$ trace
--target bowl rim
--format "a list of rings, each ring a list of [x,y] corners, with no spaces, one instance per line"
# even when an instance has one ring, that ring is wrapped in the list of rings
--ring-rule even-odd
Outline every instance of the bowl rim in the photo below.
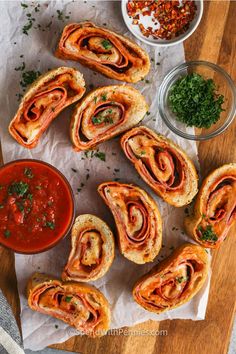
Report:
[[[121,3],[121,8],[122,16],[126,26],[131,33],[138,39],[144,43],[149,45],[153,47],[162,47],[173,46],[177,44],[181,43],[191,36],[197,28],[202,18],[203,14],[204,4],[204,0],[196,0],[199,4],[199,10],[198,17],[192,29],[188,31],[188,29],[185,33],[187,34],[181,38],[175,37],[177,38],[175,41],[171,42],[155,43],[151,42],[147,39],[144,38],[140,35],[136,33],[133,29],[132,25],[129,24],[127,20],[127,16],[128,16],[126,9],[126,5],[128,0],[122,0]]]
[[[205,141],[213,138],[223,133],[230,125],[233,121],[235,117],[236,113],[236,87],[233,80],[227,72],[219,66],[213,63],[207,61],[201,60],[197,60],[195,61],[189,61],[176,66],[165,76],[160,86],[158,94],[158,110],[162,119],[169,129],[176,134],[181,137],[189,140],[200,141]],[[230,111],[226,122],[220,127],[213,132],[210,133],[203,136],[199,136],[183,132],[172,125],[170,121],[164,111],[163,99],[165,94],[167,84],[170,82],[174,75],[178,73],[181,70],[196,65],[202,65],[212,69],[217,72],[222,74],[224,76],[232,91],[233,101],[232,107]]]
[[[19,254],[30,255],[42,253],[47,251],[53,248],[54,247],[62,240],[68,235],[73,225],[75,218],[75,200],[72,188],[69,182],[65,176],[55,167],[51,164],[47,162],[41,160],[35,159],[30,159],[25,158],[21,159],[18,159],[7,162],[8,163],[3,163],[0,167],[0,171],[4,169],[6,167],[13,164],[18,163],[31,162],[35,162],[46,166],[52,170],[61,177],[65,184],[68,189],[71,198],[72,206],[72,212],[71,219],[66,230],[57,240],[46,247],[36,251],[28,251],[30,252],[16,250],[14,247],[8,246],[4,244],[0,241],[0,246]]]

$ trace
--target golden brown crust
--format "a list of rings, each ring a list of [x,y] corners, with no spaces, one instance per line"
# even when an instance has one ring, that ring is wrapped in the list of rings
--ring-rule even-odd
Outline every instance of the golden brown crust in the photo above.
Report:
[[[106,182],[99,185],[98,190],[99,193],[111,211],[115,220],[118,233],[118,237],[120,252],[128,259],[138,264],[141,264],[153,261],[159,252],[162,240],[162,219],[155,201],[143,190],[137,186],[115,182]]]
[[[177,145],[174,142],[144,126],[140,126],[135,128],[134,128],[124,134],[121,139],[121,146],[127,158],[131,161],[142,178],[153,190],[157,194],[168,203],[176,207],[180,207],[190,203],[197,192],[198,177],[193,163],[183,150]]]
[[[205,249],[200,246],[187,243],[177,248],[169,257],[168,257],[157,265],[153,267],[153,269],[137,281],[133,289],[133,296],[135,301],[146,310],[157,313],[162,313],[180,306],[187,302],[196,295],[196,294],[202,287],[207,277],[209,268],[209,259]]]
[[[109,270],[114,258],[114,252],[115,246],[113,233],[107,224],[102,220],[96,216],[89,214],[85,214],[77,217],[73,226],[71,236],[71,251],[66,265],[62,274],[62,278],[64,281],[68,280],[85,282],[92,281],[100,278]]]
[[[193,215],[186,217],[184,221],[185,229],[188,235],[192,237],[196,241],[205,247],[212,248],[216,248],[220,246],[225,239],[231,227],[235,223],[236,217],[236,163],[229,163],[231,164],[226,164],[214,170],[204,179],[196,199],[193,212]],[[208,233],[204,231],[208,229]]]
[[[86,66],[93,70],[97,71],[110,78],[122,81],[135,83],[144,78],[148,73],[150,69],[150,62],[148,54],[134,42],[128,38],[118,34],[106,28],[99,27],[91,22],[84,22],[80,23],[73,23],[65,26],[55,54],[59,58],[79,61],[81,64]]]
[[[118,85],[112,85],[98,88],[89,93],[86,97],[79,102],[74,111],[71,122],[70,133],[72,142],[76,151],[81,151],[93,148],[100,143],[110,139],[129,129],[141,121],[148,110],[148,106],[144,98],[138,90],[130,86]]]
[[[63,321],[74,327],[78,330],[92,337],[98,337],[104,335],[109,328],[110,322],[110,311],[108,302],[102,293],[94,287],[83,283],[71,282],[62,282],[50,276],[35,272],[29,280],[27,288],[27,294],[29,307],[33,310],[45,314],[50,315]],[[76,311],[76,306],[78,306],[78,311]]]
[[[40,137],[50,124],[64,108],[80,99],[83,95],[85,91],[85,83],[82,74],[76,69],[65,67],[60,67],[47,72],[40,76],[29,88],[25,94],[16,113],[9,126],[9,132],[18,143],[27,148],[34,148],[38,143]],[[67,90],[69,86],[70,91]]]

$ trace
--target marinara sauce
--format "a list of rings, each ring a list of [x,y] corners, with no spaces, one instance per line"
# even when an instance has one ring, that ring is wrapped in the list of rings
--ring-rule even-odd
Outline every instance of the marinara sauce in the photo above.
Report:
[[[71,188],[63,175],[52,166],[43,162],[35,160],[19,160],[10,163],[4,166],[0,170],[0,243],[8,247],[17,252],[26,253],[38,253],[51,247],[58,241],[68,232],[72,224],[74,215],[74,203]]]

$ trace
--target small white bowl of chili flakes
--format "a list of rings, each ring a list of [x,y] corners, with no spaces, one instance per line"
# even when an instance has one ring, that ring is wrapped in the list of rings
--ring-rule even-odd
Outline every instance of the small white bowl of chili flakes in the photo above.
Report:
[[[127,0],[122,0],[122,14],[125,22],[128,28],[135,37],[149,45],[156,46],[170,46],[182,42],[190,36],[197,28],[201,20],[203,12],[203,0],[193,1],[182,0],[176,1],[159,0],[151,1]]]

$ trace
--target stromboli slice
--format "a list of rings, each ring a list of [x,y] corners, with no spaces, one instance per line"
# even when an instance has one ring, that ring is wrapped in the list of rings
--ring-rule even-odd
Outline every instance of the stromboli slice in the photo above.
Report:
[[[136,125],[142,120],[148,109],[148,106],[144,98],[138,90],[130,86],[116,85],[110,85],[112,86],[101,87],[94,90],[87,95],[76,107],[71,120],[71,138],[75,151],[80,151],[90,149],[94,147],[98,144],[120,134]]]
[[[145,50],[144,50],[128,38],[118,34],[106,28],[99,27],[91,22],[84,22],[80,23],[73,23],[65,26],[56,51],[56,56],[60,58],[78,61],[82,64],[105,75],[110,78],[127,82],[137,82],[144,78],[148,74],[150,67],[150,62],[149,57]]]
[[[185,218],[185,228],[187,233],[195,240],[205,247],[212,248],[217,248],[226,239],[229,230],[236,220],[236,163],[230,163],[222,166],[213,171],[204,179],[195,203],[193,215]]]
[[[154,200],[143,190],[137,186],[115,182],[106,182],[99,185],[98,190],[99,193],[111,211],[115,220],[118,233],[118,242],[121,253],[128,259],[138,264],[142,264],[147,262],[151,262],[157,255],[161,247],[162,237],[162,220],[157,206]]]
[[[110,312],[109,305],[103,294],[94,287],[83,283],[71,282],[63,282],[41,273],[35,273],[29,280],[27,290],[28,301],[29,307],[33,310],[59,319],[65,322],[88,335],[92,337],[98,337],[104,335],[109,328],[110,322]]]
[[[69,280],[87,282],[101,278],[108,270],[113,262],[115,245],[113,234],[107,224],[99,218],[90,214],[84,214],[77,217],[72,229],[71,240],[71,252],[68,261],[62,274],[62,280]]]
[[[64,67],[59,67],[61,68],[54,69],[40,76],[31,86],[25,94],[21,102],[16,114],[10,123],[9,127],[9,131],[12,136],[18,143],[27,148],[33,148],[37,145],[40,138],[49,125],[58,115],[64,108],[79,100],[83,95],[85,91],[85,83],[82,75],[79,71],[72,68]]]
[[[165,201],[173,206],[180,207],[190,203],[197,192],[198,179],[195,167],[190,159],[182,149],[172,141],[144,126],[140,126],[135,128],[134,128],[124,134],[121,139],[121,146],[127,158],[131,161],[142,178],[153,190],[157,194]]]
[[[209,266],[208,256],[204,248],[200,246],[188,243],[179,247],[167,258],[154,267],[151,271],[138,280],[133,289],[133,296],[135,301],[146,310],[157,313],[165,312],[180,306],[189,301],[203,286],[207,277]]]

